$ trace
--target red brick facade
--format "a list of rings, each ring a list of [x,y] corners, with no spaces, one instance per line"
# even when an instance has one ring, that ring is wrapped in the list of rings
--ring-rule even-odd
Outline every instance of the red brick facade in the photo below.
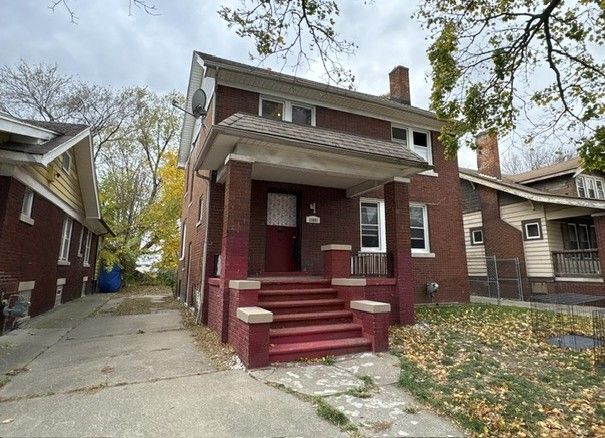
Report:
[[[70,266],[57,266],[64,215],[62,210],[37,193],[34,197],[32,212],[33,225],[20,221],[20,215],[25,186],[16,179],[8,177],[0,177],[0,290],[6,295],[17,292],[19,282],[36,281],[31,297],[30,316],[38,315],[54,307],[57,283],[57,279],[65,279],[62,296],[62,303],[81,296],[84,277],[88,277],[88,288],[95,275],[94,268],[96,260],[98,237],[93,235],[91,243],[89,266],[85,267],[83,263],[83,257],[78,255],[82,225],[74,219],[69,255]]]
[[[410,286],[408,302],[427,302],[429,298],[426,293],[426,282],[439,282],[440,290],[435,298],[437,302],[468,301],[468,288],[462,219],[461,195],[458,180],[458,168],[456,160],[446,159],[436,133],[432,131],[431,136],[434,175],[416,175],[409,184],[404,184],[409,195],[409,202],[425,203],[428,210],[430,257],[411,257],[412,272],[400,272],[400,279]],[[344,190],[306,185],[281,183],[253,180],[251,184],[247,267],[248,275],[257,276],[264,273],[265,256],[267,193],[272,191],[298,194],[300,206],[300,240],[301,270],[311,275],[324,275],[324,256],[320,246],[330,244],[350,244],[354,252],[360,250],[359,198],[347,198]],[[203,283],[213,276],[216,258],[222,251],[224,227],[225,185],[214,182],[216,177],[205,172],[193,173],[188,165],[191,194],[186,194],[183,201],[183,216],[187,225],[186,247],[192,241],[191,260],[187,260],[187,250],[180,266],[179,275],[181,296],[192,296],[192,290],[201,288]],[[384,140],[391,140],[391,122],[316,106],[316,126],[328,128]],[[219,85],[206,124],[218,123],[236,112],[258,114],[260,94]],[[205,288],[202,307],[202,320],[226,336],[225,328],[219,328],[219,321],[227,316],[228,303],[214,296],[220,287],[217,283]],[[389,302],[394,302],[394,285],[386,283],[367,285],[368,295],[390,297]],[[208,215],[197,225],[197,208],[199,196],[203,196],[208,205]],[[309,205],[314,203],[321,220],[320,224],[310,224],[301,219],[310,213]],[[189,163],[195,162],[208,129],[201,134]],[[384,190],[380,188],[362,196],[384,200]],[[204,270],[202,264],[204,251],[206,255]],[[393,315],[395,321],[400,321],[400,315]],[[228,294],[222,294],[222,299],[227,300]],[[403,220],[409,227],[409,217]],[[395,197],[403,189],[398,188]],[[202,269],[206,280],[202,281]],[[185,290],[187,283],[191,290]],[[407,234],[409,248],[409,228]]]

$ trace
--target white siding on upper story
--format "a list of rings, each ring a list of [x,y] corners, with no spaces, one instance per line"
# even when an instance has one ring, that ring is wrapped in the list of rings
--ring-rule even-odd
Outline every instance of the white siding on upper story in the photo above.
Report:
[[[468,272],[469,276],[487,276],[487,269],[485,255],[485,245],[471,245],[470,234],[470,229],[484,226],[483,225],[482,220],[482,211],[477,211],[475,212],[467,213],[463,215],[463,221]]]
[[[502,205],[500,208],[501,219],[522,232],[522,221],[534,219],[540,219],[542,227],[542,239],[538,240],[523,240],[525,260],[528,277],[553,277],[554,273],[552,260],[549,243],[549,228],[546,221],[544,207],[540,204],[535,203],[532,205],[529,201],[524,202],[507,205]]]

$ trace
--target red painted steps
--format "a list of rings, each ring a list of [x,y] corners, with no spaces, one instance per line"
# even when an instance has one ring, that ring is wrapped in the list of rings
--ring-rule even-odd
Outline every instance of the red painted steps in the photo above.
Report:
[[[318,325],[286,328],[274,329],[270,329],[270,340],[271,344],[291,344],[297,342],[307,342],[329,340],[333,339],[354,338],[362,337],[362,329],[361,325],[353,323],[336,324]]]
[[[343,310],[345,306],[344,300],[336,298],[332,299],[317,299],[278,301],[270,301],[262,303],[262,307],[273,312],[274,315],[317,312],[320,313],[326,311],[330,311]]]
[[[274,315],[271,328],[281,328],[307,326],[332,324],[349,323],[353,322],[353,313],[349,310],[337,310],[335,311],[330,311],[306,313],[282,314]]]
[[[262,290],[259,293],[259,302],[264,303],[275,301],[299,300],[308,299],[326,299],[337,298],[337,293],[336,289],[330,288],[308,288],[308,289]]]
[[[327,355],[340,355],[361,352],[370,350],[371,346],[371,342],[367,339],[360,337],[355,338],[350,338],[329,340],[308,342],[300,342],[284,344],[275,344],[270,346],[269,351],[269,357],[271,362],[296,360],[302,358],[314,358],[323,357]]]
[[[319,288],[331,288],[331,280],[321,278],[299,277],[283,278],[277,277],[275,278],[262,278],[258,280],[261,282],[261,291],[278,290],[302,289]]]

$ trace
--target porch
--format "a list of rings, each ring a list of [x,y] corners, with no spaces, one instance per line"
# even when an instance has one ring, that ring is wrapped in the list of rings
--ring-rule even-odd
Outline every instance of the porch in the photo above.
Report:
[[[271,361],[288,360],[369,350],[382,351],[388,348],[387,330],[391,322],[413,324],[414,308],[408,186],[409,176],[427,169],[428,165],[402,145],[344,134],[249,116],[237,115],[213,127],[200,154],[196,167],[212,171],[210,211],[223,211],[219,222],[210,225],[209,235],[222,237],[207,242],[206,260],[221,260],[213,270],[215,277],[207,276],[204,298],[209,326],[235,347],[245,364],[252,367],[266,365]],[[381,206],[363,206],[362,195],[381,199]],[[379,215],[384,215],[384,229],[373,226]],[[362,249],[371,243],[375,252],[367,253]],[[236,128],[244,119],[247,123]]]

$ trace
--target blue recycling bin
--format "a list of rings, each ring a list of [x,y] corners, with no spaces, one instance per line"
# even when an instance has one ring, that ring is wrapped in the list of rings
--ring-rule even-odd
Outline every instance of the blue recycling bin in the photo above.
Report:
[[[110,271],[102,267],[99,277],[98,285],[100,293],[113,293],[118,291],[121,289],[122,283],[121,269],[118,265],[114,265]]]

